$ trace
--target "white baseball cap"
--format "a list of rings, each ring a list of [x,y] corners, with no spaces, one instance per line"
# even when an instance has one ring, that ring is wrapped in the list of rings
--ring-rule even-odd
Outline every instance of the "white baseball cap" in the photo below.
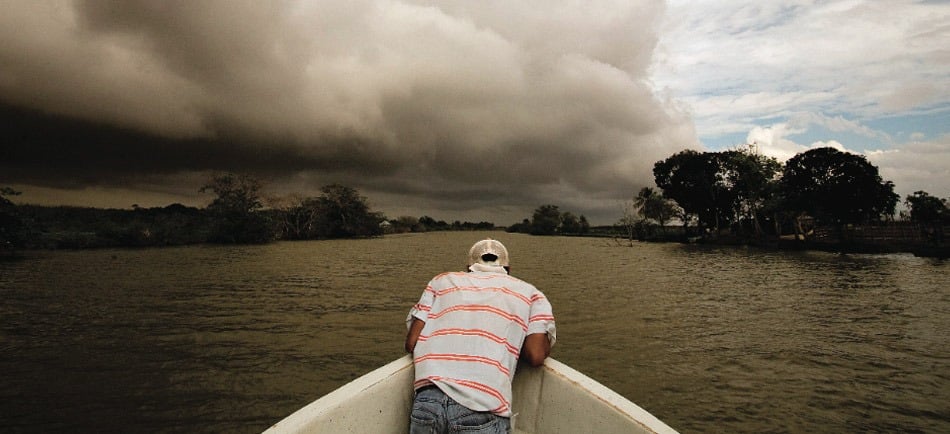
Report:
[[[509,266],[509,260],[508,251],[502,243],[496,240],[488,238],[475,243],[471,248],[469,252],[469,266],[478,263],[489,265]],[[486,255],[492,255],[496,258],[493,260],[487,260]]]

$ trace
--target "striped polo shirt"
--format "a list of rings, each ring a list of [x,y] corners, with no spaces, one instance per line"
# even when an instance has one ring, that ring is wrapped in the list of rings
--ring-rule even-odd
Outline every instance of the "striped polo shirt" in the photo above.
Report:
[[[490,267],[480,266],[480,270],[488,269],[492,271],[452,272],[439,275],[430,281],[417,304],[409,311],[407,326],[416,318],[426,322],[414,349],[415,389],[433,384],[463,406],[476,411],[488,411],[504,417],[511,417],[512,381],[523,342],[528,334],[547,333],[552,345],[555,339],[555,324],[551,305],[542,292],[530,284],[508,275],[502,267]]]

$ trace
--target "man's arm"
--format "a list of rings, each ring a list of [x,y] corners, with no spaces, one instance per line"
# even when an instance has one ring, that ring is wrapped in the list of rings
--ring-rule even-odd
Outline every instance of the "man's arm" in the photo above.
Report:
[[[541,366],[550,353],[551,346],[548,338],[547,333],[536,333],[527,335],[522,346],[521,359],[525,361],[534,367]]]
[[[408,353],[412,353],[424,326],[425,322],[415,317],[409,328],[407,335],[405,344],[405,348]]]

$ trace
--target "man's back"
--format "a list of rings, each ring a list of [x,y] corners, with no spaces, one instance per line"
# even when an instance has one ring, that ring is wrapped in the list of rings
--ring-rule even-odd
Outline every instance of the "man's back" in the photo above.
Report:
[[[551,305],[543,294],[532,285],[508,274],[507,250],[496,240],[484,240],[475,244],[470,251],[469,272],[453,272],[440,274],[430,281],[417,304],[413,306],[407,318],[408,329],[406,347],[414,356],[416,397],[413,414],[424,418],[419,420],[413,419],[412,426],[431,433],[430,428],[422,429],[420,424],[451,423],[452,414],[466,414],[458,417],[464,427],[475,419],[501,417],[500,424],[507,424],[511,413],[511,383],[520,357],[526,355],[531,364],[541,364],[547,355],[556,335]]]
[[[417,388],[432,382],[467,408],[503,415],[510,415],[510,384],[524,340],[528,333],[532,317],[538,327],[541,321],[553,321],[549,303],[534,286],[506,274],[488,272],[446,273],[438,276],[431,281],[421,302],[416,308],[426,312],[425,325],[420,334],[415,351]]]

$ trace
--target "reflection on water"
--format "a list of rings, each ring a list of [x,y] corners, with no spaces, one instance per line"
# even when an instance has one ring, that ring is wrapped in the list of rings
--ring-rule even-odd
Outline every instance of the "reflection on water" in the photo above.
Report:
[[[434,273],[462,268],[468,247],[485,233],[437,233],[366,240],[286,243],[251,247],[209,247],[40,253],[26,261],[0,264],[0,411],[0,427],[13,432],[258,432],[301,406],[401,354],[405,314]],[[626,248],[604,239],[534,237],[497,233],[512,253],[513,273],[539,286],[553,302],[560,334],[553,356],[615,389],[682,432],[950,432],[950,348],[945,344],[950,324],[950,280],[947,263],[904,255],[867,256],[801,252],[794,253],[645,243]]]

